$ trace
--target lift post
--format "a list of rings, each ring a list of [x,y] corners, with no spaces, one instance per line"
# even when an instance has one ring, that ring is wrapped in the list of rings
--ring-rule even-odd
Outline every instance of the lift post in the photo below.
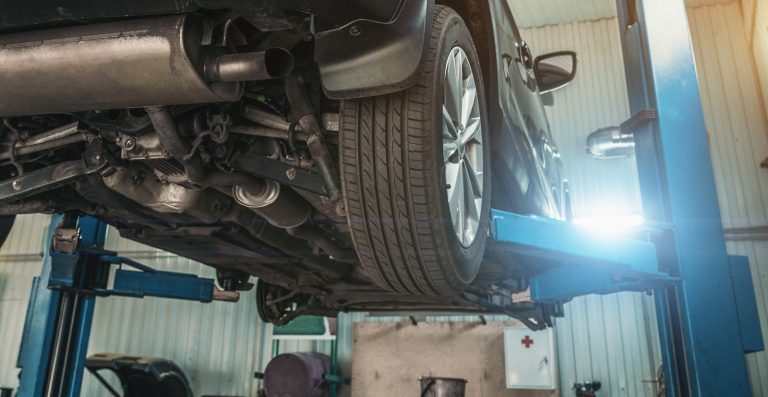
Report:
[[[54,396],[59,397],[76,397],[80,394],[96,298],[111,295],[133,297],[153,296],[207,302],[214,300],[237,300],[238,294],[219,291],[214,287],[214,280],[180,273],[158,271],[104,249],[107,225],[89,217],[78,217],[53,214],[45,247],[41,276],[34,278],[17,365],[21,370],[18,397]],[[123,269],[129,266],[135,270]]]
[[[740,261],[727,255],[706,127],[703,114],[686,8],[683,0],[618,0],[619,20],[631,112],[636,114],[647,109],[656,109],[657,121],[635,132],[634,137],[645,221],[663,232],[655,241],[665,271],[681,280],[677,283],[655,289],[658,322],[668,396],[750,396],[750,388],[744,351],[763,349],[759,326],[748,320],[757,313],[746,307],[755,302],[751,282],[747,288],[734,289],[734,280],[744,278],[743,268],[732,264]]]

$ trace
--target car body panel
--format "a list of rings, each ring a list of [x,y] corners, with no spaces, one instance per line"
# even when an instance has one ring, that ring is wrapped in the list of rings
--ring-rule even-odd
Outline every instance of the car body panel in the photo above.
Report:
[[[508,190],[504,184],[513,177],[518,183],[525,200],[534,204],[523,209],[537,214],[553,217],[560,217],[560,172],[561,164],[556,146],[554,145],[533,69],[533,56],[527,44],[522,38],[507,2],[490,0],[495,38],[499,102],[505,126],[509,129],[499,137],[499,147],[494,147],[498,153],[494,160],[498,162],[493,169],[497,176],[493,186]],[[518,155],[524,156],[522,162],[505,154],[513,147],[518,148]],[[525,167],[526,173],[521,172],[520,167]]]

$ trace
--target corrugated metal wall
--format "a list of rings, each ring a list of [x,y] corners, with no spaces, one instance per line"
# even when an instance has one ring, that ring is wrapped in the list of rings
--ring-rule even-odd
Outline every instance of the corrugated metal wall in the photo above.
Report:
[[[753,53],[756,66],[762,91],[763,108],[768,112],[768,103],[765,98],[768,98],[768,2],[761,0],[742,0],[742,9],[745,21],[745,27],[750,43],[750,47]]]
[[[522,28],[527,28],[587,21],[593,21],[616,17],[616,0],[506,0],[513,8],[517,24]],[[738,0],[685,0],[686,6],[691,7],[739,2]],[[744,0],[746,2],[757,0]]]
[[[98,300],[90,352],[109,351],[170,357],[188,371],[196,393],[255,395],[257,384],[252,378],[252,372],[262,369],[270,353],[269,327],[258,322],[251,293],[246,293],[239,304],[215,303],[209,305],[148,298],[144,301],[118,297]],[[760,106],[754,67],[748,61],[748,48],[738,3],[692,9],[691,16],[707,123],[711,137],[720,199],[726,227],[768,226],[768,174],[757,165],[768,155],[765,118]],[[628,115],[616,20],[609,19],[527,29],[524,34],[537,54],[557,49],[576,49],[581,54],[580,77],[566,89],[556,93],[557,107],[550,110],[551,121],[572,182],[577,216],[636,214],[640,211],[634,163],[631,159],[596,161],[584,155],[584,138],[594,129],[623,121]],[[654,371],[659,362],[653,310],[649,296],[628,293],[602,297],[592,296],[574,300],[566,306],[566,317],[556,323],[561,385],[565,391],[573,381],[600,379],[606,386],[603,396],[652,396]],[[40,242],[47,216],[22,217],[9,242],[0,252],[0,385],[16,385],[15,361],[31,278],[38,273]],[[159,268],[211,276],[210,269],[110,236],[109,247]],[[768,298],[768,244],[764,241],[729,242],[730,252],[751,255],[764,330],[768,333],[766,310]],[[351,355],[352,325],[355,321],[395,321],[399,318],[373,318],[357,313],[339,316],[340,357],[348,369]],[[754,395],[768,395],[768,356],[764,353],[749,356]],[[328,342],[295,342],[281,344],[281,351],[310,350],[329,351]],[[86,380],[87,395],[100,395],[91,379]],[[467,317],[450,317],[455,321],[477,321]]]

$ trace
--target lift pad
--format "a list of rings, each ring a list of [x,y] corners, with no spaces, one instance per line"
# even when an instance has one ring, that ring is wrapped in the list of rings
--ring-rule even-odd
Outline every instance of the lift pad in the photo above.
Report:
[[[623,291],[646,291],[658,286],[679,280],[661,271],[655,246],[652,242],[629,238],[618,238],[587,233],[584,229],[572,223],[531,216],[526,216],[495,210],[492,214],[491,234],[496,243],[495,248],[513,255],[529,269],[543,269],[530,278],[531,299],[538,302],[558,302],[589,294],[605,294]],[[655,234],[648,231],[647,236]]]

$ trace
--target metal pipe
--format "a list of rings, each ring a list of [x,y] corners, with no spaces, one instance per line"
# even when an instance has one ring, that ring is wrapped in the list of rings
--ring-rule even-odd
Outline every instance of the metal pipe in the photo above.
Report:
[[[262,179],[239,172],[206,171],[199,156],[188,156],[191,151],[191,146],[181,135],[178,130],[176,121],[167,107],[147,107],[146,110],[154,127],[163,148],[177,161],[184,166],[188,178],[193,182],[203,187],[217,187],[222,188],[237,185],[245,186],[252,191],[258,192],[265,190],[265,183]]]
[[[205,76],[209,82],[236,82],[266,80],[284,77],[293,70],[294,62],[292,54],[287,50],[280,48],[272,48],[267,50],[258,52],[235,54],[227,54],[208,59],[205,64]]]
[[[260,110],[250,106],[244,106],[242,116],[247,119],[262,125],[268,127],[278,130],[289,131],[290,127],[290,123],[278,115]],[[340,117],[339,113],[322,113],[320,116],[321,126],[324,131],[338,132],[340,128]],[[300,124],[294,127],[296,131],[302,131]]]
[[[239,125],[233,125],[229,130],[233,133],[243,135],[282,139],[291,139],[288,130],[282,130],[261,126]],[[327,144],[338,144],[338,138],[337,134],[329,134],[325,136]],[[306,137],[302,134],[296,134],[293,138],[297,141],[306,142]]]
[[[327,234],[317,227],[305,224],[301,226],[286,229],[289,234],[296,237],[312,241],[330,256],[330,259],[340,262],[349,263],[353,263],[357,261],[357,254],[352,250],[344,248],[330,238]]]
[[[255,136],[262,137],[282,139],[289,139],[289,132],[285,130],[276,129],[268,127],[256,126],[238,125],[234,125],[230,128],[230,132],[243,135]],[[303,140],[303,136],[297,138]]]
[[[288,229],[298,227],[302,225],[308,221],[312,212],[310,205],[296,193],[289,189],[282,189],[280,184],[273,181],[267,181],[264,188],[259,190],[254,190],[250,189],[246,186],[240,185],[233,186],[229,193],[235,200],[239,204],[250,209],[264,218],[272,224],[283,229]]]
[[[334,161],[324,141],[323,134],[313,108],[305,91],[296,76],[290,75],[285,80],[285,87],[286,95],[294,113],[298,120],[297,122],[305,136],[310,153],[317,166],[326,186],[330,199],[333,201],[339,200],[341,195],[337,180],[338,174]]]
[[[48,141],[41,143],[21,147],[17,147],[14,151],[15,156],[19,156],[26,155],[43,151],[50,150],[76,143],[88,141],[89,135],[86,134],[82,133],[77,135],[68,136],[55,141]],[[11,150],[0,153],[0,160],[7,160],[11,158]]]
[[[176,122],[171,112],[167,107],[159,106],[154,106],[145,108],[159,139],[162,146],[170,155],[174,159],[184,166],[187,176],[193,181],[199,183],[204,177],[203,163],[198,156],[187,157],[191,150],[191,145],[182,137],[178,131]]]
[[[72,122],[74,123],[67,124],[33,136],[16,144],[16,149],[28,146],[31,146],[58,140],[78,133],[82,131],[79,122]]]
[[[205,21],[197,14],[178,14],[30,31],[0,35],[0,85],[4,93],[0,97],[0,116],[14,116],[163,105],[221,102],[240,100],[244,85],[239,82],[207,82],[201,74],[204,61],[201,56],[208,48],[201,45]]]
[[[606,127],[598,130],[590,134],[587,139],[587,153],[596,158],[605,159],[632,156],[635,152],[635,145],[633,133],[624,133],[621,127]]]
[[[58,396],[57,391],[55,387],[61,383],[62,369],[64,362],[62,355],[65,354],[68,347],[67,343],[69,336],[73,308],[71,303],[72,295],[65,292],[61,294],[59,308],[59,312],[57,316],[54,340],[51,346],[51,353],[45,387],[45,396],[48,397]]]
[[[279,130],[286,131],[290,130],[290,123],[282,118],[281,116],[260,110],[250,106],[244,106],[242,116],[245,118],[265,126]]]

